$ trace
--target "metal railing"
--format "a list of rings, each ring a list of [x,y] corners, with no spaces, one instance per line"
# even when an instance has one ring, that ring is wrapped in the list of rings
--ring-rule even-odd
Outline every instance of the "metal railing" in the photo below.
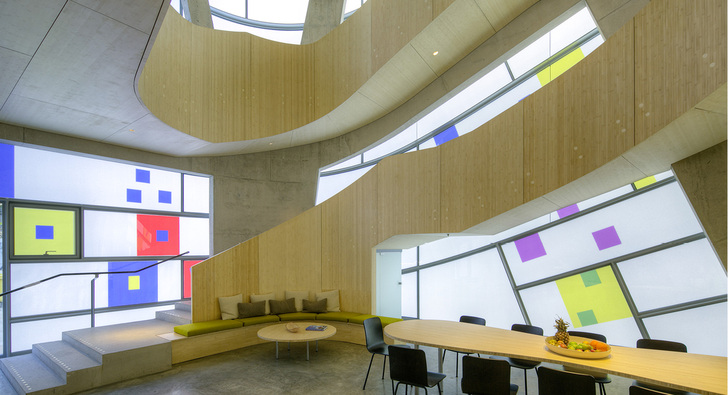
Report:
[[[0,298],[18,291],[36,286],[40,284],[60,277],[69,276],[94,275],[94,277],[91,281],[91,308],[90,312],[91,318],[91,327],[95,327],[95,282],[99,275],[122,274],[130,274],[137,273],[158,265],[162,263],[176,259],[188,254],[189,254],[189,250],[185,252],[177,255],[154,263],[143,268],[128,271],[98,272],[61,273],[43,279],[2,293],[0,293]]]

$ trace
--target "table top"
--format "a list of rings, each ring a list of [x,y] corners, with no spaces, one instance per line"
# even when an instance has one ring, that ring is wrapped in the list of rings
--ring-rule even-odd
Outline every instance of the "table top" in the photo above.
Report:
[[[257,333],[258,337],[264,340],[284,342],[304,342],[322,340],[330,337],[336,334],[336,328],[331,325],[323,325],[327,327],[322,331],[310,331],[305,329],[311,325],[321,325],[320,323],[308,322],[300,322],[296,321],[268,326],[259,330]],[[293,323],[299,326],[299,332],[291,332],[286,329],[286,324]]]
[[[610,357],[595,360],[581,359],[560,355],[548,350],[545,344],[545,336],[538,336],[510,330],[450,321],[432,320],[407,320],[386,325],[383,332],[392,339],[412,344],[429,346],[467,352],[518,358],[558,364],[571,367],[576,367],[599,373],[608,373],[645,382],[702,394],[726,394],[727,378],[727,358],[707,355],[613,346]]]

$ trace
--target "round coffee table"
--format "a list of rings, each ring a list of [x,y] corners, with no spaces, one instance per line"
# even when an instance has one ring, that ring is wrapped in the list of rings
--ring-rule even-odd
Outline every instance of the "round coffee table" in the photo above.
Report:
[[[278,359],[278,342],[288,342],[290,347],[290,342],[306,342],[307,360],[309,360],[309,341],[316,341],[316,351],[318,351],[318,340],[322,340],[330,337],[336,334],[336,328],[330,325],[323,325],[312,322],[295,322],[299,327],[298,332],[291,332],[286,329],[287,323],[273,325],[260,329],[257,333],[258,337],[264,340],[275,341],[276,345],[276,359]],[[324,330],[307,330],[307,328],[312,326],[321,327],[325,327]]]

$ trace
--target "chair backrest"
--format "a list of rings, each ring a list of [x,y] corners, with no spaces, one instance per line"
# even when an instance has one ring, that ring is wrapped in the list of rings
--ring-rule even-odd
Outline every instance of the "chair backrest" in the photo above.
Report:
[[[370,352],[372,348],[380,346],[385,343],[384,339],[382,323],[380,317],[373,317],[367,319],[363,321],[363,324],[365,333],[366,347]]]
[[[655,390],[633,385],[629,387],[629,395],[669,395],[671,394]]]
[[[480,325],[486,326],[486,321],[485,319],[481,317],[477,317],[473,316],[472,316],[465,315],[461,316],[459,321],[464,323],[468,323]]]
[[[390,379],[406,384],[423,387],[426,387],[428,383],[428,376],[426,358],[424,350],[394,345],[389,347],[390,367]]]
[[[595,379],[589,375],[553,369],[541,366],[537,368],[538,384],[539,395],[596,395]]]
[[[568,334],[571,336],[583,337],[586,338],[599,341],[605,343],[607,342],[606,337],[605,335],[595,333],[578,331],[568,331]]]
[[[679,352],[687,352],[687,348],[685,344],[677,342],[664,340],[648,339],[638,339],[636,343],[636,348],[643,348],[661,350]]]
[[[464,356],[462,362],[463,369],[461,383],[461,389],[463,393],[483,395],[510,395],[510,364],[505,360],[482,358],[471,356]]]
[[[530,325],[522,324],[513,324],[510,330],[528,333],[542,336],[543,334],[543,329],[540,327]]]

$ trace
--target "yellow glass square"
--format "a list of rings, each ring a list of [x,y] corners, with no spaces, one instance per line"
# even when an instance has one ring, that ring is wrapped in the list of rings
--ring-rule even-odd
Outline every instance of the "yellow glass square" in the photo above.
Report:
[[[128,279],[128,290],[139,290],[140,288],[140,276],[129,276]]]

